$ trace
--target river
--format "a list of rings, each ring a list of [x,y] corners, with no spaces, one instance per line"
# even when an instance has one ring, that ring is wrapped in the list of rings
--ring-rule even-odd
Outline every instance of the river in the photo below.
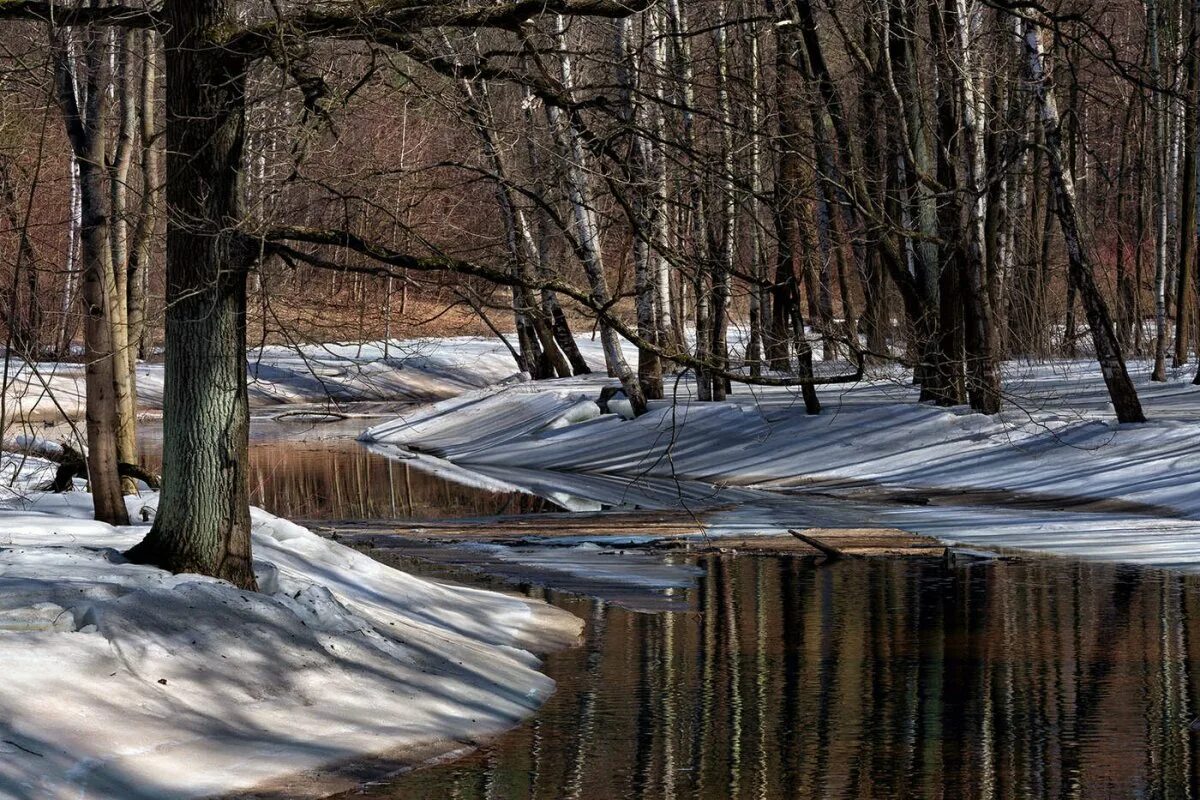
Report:
[[[1200,796],[1200,735],[1190,730],[1200,705],[1200,576],[1049,558],[971,560],[948,564],[932,559],[846,561],[823,565],[796,557],[653,556],[687,578],[664,590],[670,604],[639,603],[623,591],[592,590],[549,570],[526,569],[517,576],[462,550],[443,549],[437,561],[391,552],[409,568],[480,585],[519,588],[588,620],[584,645],[548,656],[544,668],[558,683],[558,692],[533,719],[467,756],[346,795],[401,800],[561,800],[772,798],[1184,798]],[[456,485],[365,450],[352,439],[363,419],[321,425],[258,419],[252,437],[252,501],[279,515],[300,519],[427,519],[552,510],[550,503],[530,495],[493,493]],[[154,430],[143,441],[151,467],[155,462]]]

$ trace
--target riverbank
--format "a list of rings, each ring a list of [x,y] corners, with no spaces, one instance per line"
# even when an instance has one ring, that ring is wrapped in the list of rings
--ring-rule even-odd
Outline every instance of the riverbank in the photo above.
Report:
[[[537,655],[574,642],[583,624],[570,614],[525,598],[437,583],[401,572],[284,520],[255,509],[253,542],[260,593],[244,593],[220,581],[128,564],[119,554],[146,534],[147,524],[118,529],[91,520],[87,494],[8,496],[0,511],[0,796],[50,798],[182,798],[262,791],[288,797],[321,796],[352,785],[373,770],[392,771],[472,746],[528,717],[553,691],[554,683],[540,672]],[[133,518],[154,514],[155,495],[129,499]]]
[[[118,553],[144,536],[146,525],[117,529],[91,521],[87,495],[31,495],[27,487],[53,467],[34,456],[19,464],[26,489],[0,495],[0,665],[8,680],[0,685],[0,794],[43,797],[188,797],[259,790],[286,797],[331,790],[355,772],[325,769],[373,758],[388,769],[461,749],[508,727],[537,707],[552,689],[532,654],[573,638],[580,622],[519,598],[445,587],[395,570],[281,519],[256,511],[254,541],[262,594],[245,594],[215,581],[124,564]],[[595,400],[612,381],[601,376],[533,383],[509,382],[506,364],[446,339],[431,346],[429,364],[383,364],[413,386],[460,358],[441,390],[478,387],[373,428],[363,436],[372,447],[427,471],[496,491],[524,491],[583,512],[607,507],[675,510],[692,515],[708,536],[756,536],[796,528],[896,528],[937,537],[946,543],[1031,550],[1200,571],[1200,503],[1192,490],[1200,463],[1194,443],[1200,428],[1200,392],[1183,372],[1164,385],[1148,383],[1145,364],[1132,365],[1151,422],[1133,427],[1114,424],[1099,374],[1088,363],[1006,364],[1007,410],[996,419],[918,404],[903,371],[880,369],[858,385],[820,388],[824,413],[807,416],[797,390],[738,388],[728,404],[693,403],[687,378],[669,384],[678,402],[660,402],[636,421],[602,413]],[[131,501],[134,519],[153,512],[153,495]]]
[[[1091,363],[1005,364],[1006,410],[995,418],[918,403],[903,371],[883,369],[857,385],[820,387],[823,413],[809,417],[796,389],[739,387],[726,404],[694,403],[687,379],[671,384],[677,400],[653,403],[648,414],[629,422],[594,406],[604,379],[577,379],[484,389],[417,410],[365,432],[363,440],[416,464],[557,497],[575,511],[612,507],[715,509],[704,518],[709,536],[778,533],[789,527],[894,527],[940,538],[947,543],[1017,548],[1091,558],[1200,570],[1200,449],[1200,388],[1191,385],[1191,370],[1176,372],[1166,384],[1148,381],[1149,364],[1130,364],[1150,422],[1139,425],[1116,424],[1098,369]]]

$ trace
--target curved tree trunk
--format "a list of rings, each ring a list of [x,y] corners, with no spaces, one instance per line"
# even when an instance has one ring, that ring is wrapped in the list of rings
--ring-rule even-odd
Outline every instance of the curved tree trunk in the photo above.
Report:
[[[1025,45],[1026,76],[1035,91],[1044,134],[1045,148],[1049,163],[1051,186],[1069,260],[1070,280],[1080,293],[1092,333],[1095,352],[1119,422],[1145,422],[1144,416],[1136,390],[1129,376],[1107,306],[1096,284],[1091,264],[1083,247],[1078,227],[1074,186],[1063,164],[1060,122],[1055,99],[1044,68],[1040,31],[1037,23],[1027,17],[1022,20],[1022,32]]]

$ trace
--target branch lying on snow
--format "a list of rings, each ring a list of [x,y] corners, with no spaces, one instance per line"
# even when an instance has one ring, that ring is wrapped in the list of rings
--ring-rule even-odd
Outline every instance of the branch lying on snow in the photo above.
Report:
[[[853,373],[816,377],[752,376],[720,368],[683,350],[668,350],[644,338],[611,311],[611,303],[600,302],[591,293],[558,278],[526,279],[502,269],[442,256],[415,256],[377,244],[349,231],[334,229],[320,229],[297,226],[280,226],[267,231],[261,236],[263,253],[278,256],[291,266],[298,262],[320,268],[386,277],[403,277],[396,269],[423,272],[447,272],[485,279],[498,285],[527,288],[535,291],[550,290],[569,297],[592,311],[600,322],[609,326],[631,344],[678,365],[743,384],[780,387],[853,383],[862,379],[865,368],[865,353],[855,345],[850,347],[856,369]],[[294,244],[340,247],[371,259],[377,265],[369,266],[338,264],[322,257],[296,248]]]

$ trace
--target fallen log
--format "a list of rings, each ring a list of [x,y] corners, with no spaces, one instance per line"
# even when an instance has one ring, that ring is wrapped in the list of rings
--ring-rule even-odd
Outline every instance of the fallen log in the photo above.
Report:
[[[77,477],[86,480],[88,476],[88,469],[85,456],[64,441],[58,467],[53,479],[42,487],[41,490],[61,493],[72,491],[74,487],[73,480]],[[161,476],[144,469],[138,465],[125,462],[118,462],[118,473],[120,477],[143,481],[150,489],[157,490],[161,489]]]

